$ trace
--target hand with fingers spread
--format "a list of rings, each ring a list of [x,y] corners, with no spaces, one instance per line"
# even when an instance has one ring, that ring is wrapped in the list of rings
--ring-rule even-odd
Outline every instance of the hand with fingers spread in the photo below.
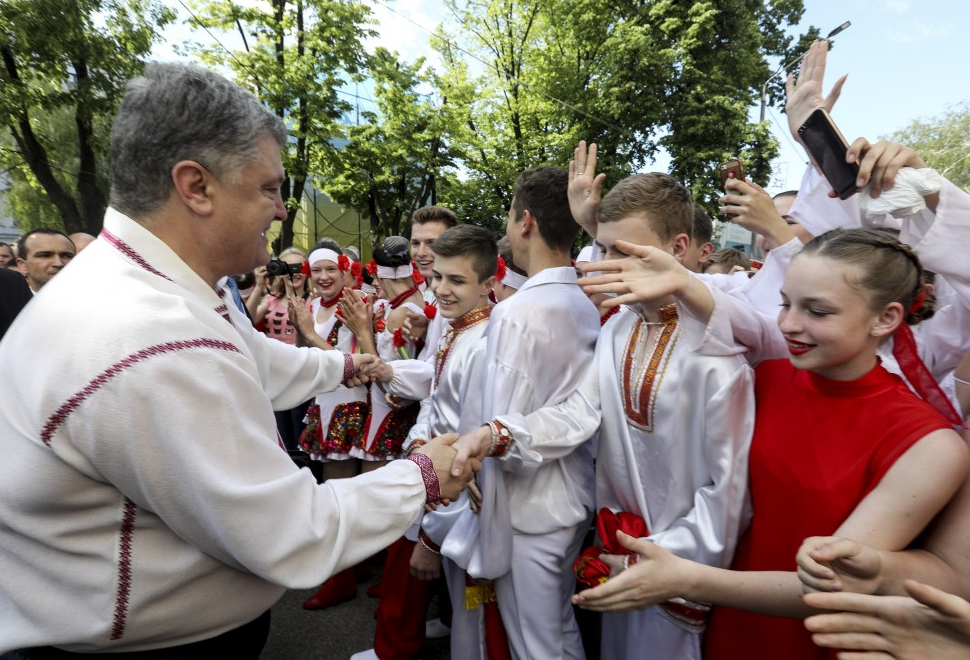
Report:
[[[754,182],[729,179],[724,187],[729,191],[734,191],[739,194],[727,194],[719,199],[721,213],[725,214],[736,224],[764,237],[767,249],[774,249],[790,241],[795,235],[786,221],[777,211],[770,195]]]
[[[587,295],[600,294],[616,294],[613,298],[603,301],[602,307],[607,308],[619,305],[653,301],[681,293],[687,289],[690,281],[689,271],[669,253],[653,246],[641,246],[619,240],[615,243],[617,250],[634,258],[626,258],[581,264],[578,269],[584,273],[600,271],[599,275],[581,278],[578,283]]]
[[[567,194],[571,211],[574,219],[589,235],[595,238],[596,234],[597,212],[600,204],[602,190],[605,174],[596,174],[597,148],[596,143],[591,143],[588,148],[584,139],[579,144],[574,151],[574,158],[570,161]]]
[[[883,563],[880,551],[847,538],[835,537],[809,537],[804,540],[796,555],[797,572],[805,592],[822,592],[851,591],[857,593],[878,593],[882,585],[880,577]]]
[[[801,141],[797,131],[817,108],[822,108],[831,113],[840,95],[842,87],[846,79],[846,74],[838,79],[827,97],[822,97],[823,82],[829,45],[828,40],[821,40],[813,43],[803,59],[797,79],[794,74],[789,74],[786,84],[786,111],[791,131],[796,140]]]
[[[817,645],[829,648],[855,650],[838,653],[840,660],[874,660],[885,658],[900,660],[964,660],[970,656],[970,602],[919,582],[908,580],[903,584],[911,597],[878,596],[850,593],[818,593],[805,595],[805,602],[810,606],[835,612],[812,616],[805,621],[806,628],[813,633],[812,638]]]

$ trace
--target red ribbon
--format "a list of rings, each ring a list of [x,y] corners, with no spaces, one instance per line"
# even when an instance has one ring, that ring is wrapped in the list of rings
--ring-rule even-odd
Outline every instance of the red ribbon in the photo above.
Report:
[[[893,354],[908,382],[912,385],[919,395],[956,427],[962,427],[963,419],[954,408],[948,397],[941,390],[938,383],[919,356],[914,335],[909,325],[905,323],[901,323],[894,333],[894,341]],[[925,291],[921,292],[925,300]]]

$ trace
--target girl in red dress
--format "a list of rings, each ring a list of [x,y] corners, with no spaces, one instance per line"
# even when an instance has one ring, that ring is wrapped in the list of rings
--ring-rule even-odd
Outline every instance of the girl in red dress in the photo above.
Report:
[[[804,604],[794,557],[805,537],[837,534],[877,548],[893,550],[907,547],[957,491],[967,473],[968,449],[949,421],[878,364],[877,345],[893,335],[898,345],[905,340],[907,328],[932,312],[925,303],[922,267],[910,249],[885,232],[863,229],[832,230],[810,242],[793,261],[784,281],[778,325],[788,345],[789,360],[767,360],[756,367],[756,425],[749,458],[749,484],[753,516],[729,570],[702,565],[674,556],[659,547],[624,536],[620,542],[639,553],[639,563],[606,584],[577,596],[577,603],[597,609],[621,610],[645,607],[676,597],[715,604],[705,643],[705,657],[713,660],[834,658],[834,652],[814,646],[800,619],[814,612]]]

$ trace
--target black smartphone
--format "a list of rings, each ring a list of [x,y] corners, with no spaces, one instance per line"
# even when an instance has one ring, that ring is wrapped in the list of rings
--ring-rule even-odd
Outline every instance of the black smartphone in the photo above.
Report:
[[[805,123],[798,129],[798,133],[807,150],[841,200],[847,199],[858,191],[856,184],[859,172],[858,163],[846,163],[848,144],[829,115],[822,107],[813,112]]]

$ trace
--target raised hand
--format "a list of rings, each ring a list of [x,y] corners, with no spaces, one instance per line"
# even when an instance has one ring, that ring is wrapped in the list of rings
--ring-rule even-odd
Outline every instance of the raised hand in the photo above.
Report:
[[[361,293],[349,288],[344,288],[339,305],[344,323],[360,340],[365,334],[372,335],[373,331],[373,317],[372,306],[364,301]]]
[[[605,174],[595,174],[597,155],[597,144],[591,143],[588,148],[584,139],[579,144],[574,151],[574,157],[569,164],[568,186],[567,193],[571,212],[575,221],[591,236],[595,238],[596,234],[596,223],[597,211],[600,204],[603,184]]]
[[[860,189],[870,184],[869,195],[875,199],[885,190],[889,190],[893,185],[900,170],[905,167],[918,168],[926,168],[926,163],[913,149],[899,143],[881,140],[873,145],[864,138],[860,137],[853,142],[848,151],[846,158],[847,162],[859,162],[859,177],[856,183]]]
[[[725,184],[726,190],[739,193],[734,195],[728,194],[719,199],[720,206],[719,210],[730,217],[731,221],[748,230],[764,236],[768,249],[774,249],[788,242],[795,237],[787,222],[776,211],[772,198],[759,186],[753,182],[730,179]]]
[[[600,305],[605,308],[615,306],[656,300],[683,292],[688,286],[691,274],[672,255],[658,248],[638,245],[618,240],[615,247],[623,253],[638,258],[634,259],[626,258],[581,264],[578,268],[584,273],[600,271],[600,275],[581,278],[578,283],[588,295],[597,294],[617,294]]]
[[[786,84],[786,111],[791,131],[796,140],[800,141],[798,130],[816,109],[821,108],[831,112],[841,93],[842,88],[847,76],[844,75],[838,79],[827,97],[822,96],[823,82],[829,45],[828,40],[820,40],[813,43],[804,57],[797,78],[793,74],[789,74]]]
[[[301,337],[305,337],[315,333],[313,316],[302,299],[295,296],[290,288],[288,298],[288,316],[291,323],[294,326]]]

